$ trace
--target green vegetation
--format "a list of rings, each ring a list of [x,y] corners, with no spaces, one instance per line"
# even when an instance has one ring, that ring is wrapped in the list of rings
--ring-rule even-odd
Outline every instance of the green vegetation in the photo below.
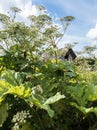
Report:
[[[60,33],[60,28],[54,24],[52,18],[46,14],[41,14],[41,11],[45,10],[45,8],[39,5],[40,15],[38,16],[29,16],[30,24],[26,26],[26,23],[16,21],[16,16],[21,10],[15,7],[11,8],[15,15],[11,18],[4,14],[0,14],[0,20],[2,24],[3,29],[0,30],[0,42],[4,43],[4,46],[0,45],[0,130],[96,130],[97,128],[97,92],[97,59],[92,57],[88,58],[89,59],[81,58],[77,59],[72,63],[58,59],[58,50],[57,45],[62,38],[67,28],[70,23],[75,17],[69,16],[59,19],[62,23],[64,28],[63,33]],[[54,55],[56,57],[51,60],[47,59],[41,56],[47,52],[50,56]]]

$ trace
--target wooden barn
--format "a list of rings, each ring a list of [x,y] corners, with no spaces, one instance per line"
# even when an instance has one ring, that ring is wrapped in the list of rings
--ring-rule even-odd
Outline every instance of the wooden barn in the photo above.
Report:
[[[64,48],[60,49],[61,54],[60,59],[64,60],[73,61],[74,61],[77,56],[76,55],[72,48]]]
[[[58,50],[57,55],[58,59],[65,60],[67,60],[71,62],[74,61],[77,56],[76,55],[72,48],[62,48]],[[50,55],[50,54],[46,52],[47,53],[45,53],[41,56],[44,57],[45,60],[50,60],[55,58],[55,57],[54,53],[53,55]]]

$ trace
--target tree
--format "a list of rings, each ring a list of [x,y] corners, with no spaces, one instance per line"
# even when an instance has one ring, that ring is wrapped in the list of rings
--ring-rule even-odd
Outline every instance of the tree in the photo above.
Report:
[[[2,28],[0,31],[0,42],[4,44],[4,47],[1,43],[0,48],[0,108],[0,129],[5,130],[5,129],[10,130],[56,130],[69,130],[69,129],[73,130],[81,128],[85,130],[89,128],[94,128],[89,126],[91,124],[96,124],[97,109],[96,105],[97,95],[97,78],[96,73],[91,71],[87,72],[86,67],[81,73],[77,66],[73,64],[66,61],[57,60],[57,50],[58,52],[57,44],[65,34],[60,32],[60,28],[54,24],[52,18],[45,13],[44,7],[38,6],[40,12],[38,16],[29,16],[30,22],[29,26],[24,22],[16,21],[17,12],[21,10],[13,6],[12,9],[16,15],[12,18],[4,14],[0,14],[0,20],[2,23]],[[44,60],[40,57],[44,52],[51,53],[55,54],[55,60]],[[63,18],[62,22],[64,22],[65,30],[66,31],[68,25],[74,17],[69,16],[65,18],[65,22]]]
[[[3,26],[0,32],[0,42],[5,44],[4,45],[0,44],[0,51],[2,52],[0,56],[0,105],[1,103],[0,109],[4,114],[0,113],[0,116],[2,116],[0,123],[1,128],[5,129],[7,126],[7,129],[20,129],[22,126],[22,129],[30,129],[33,125],[33,129],[44,130],[47,128],[53,129],[56,128],[55,123],[53,124],[52,118],[54,115],[54,111],[50,105],[58,102],[65,98],[65,97],[61,89],[60,85],[63,86],[63,82],[64,68],[69,69],[65,64],[57,61],[57,53],[56,48],[57,48],[56,44],[61,37],[64,35],[59,32],[60,28],[56,25],[54,25],[51,17],[44,13],[42,14],[44,7],[39,6],[38,8],[41,13],[37,16],[29,16],[30,21],[31,21],[30,25],[25,24],[27,23],[16,21],[17,12],[18,14],[21,10],[15,7],[10,8],[14,14],[12,18],[9,16],[4,14],[0,14],[0,20]],[[41,58],[41,54],[47,51],[55,53],[56,57],[56,64],[51,61],[44,62]],[[48,123],[45,125],[44,120]],[[49,124],[47,120],[51,120]],[[57,79],[59,82],[56,84]],[[65,63],[69,66],[69,63]],[[42,116],[41,113],[45,113]],[[68,70],[67,73],[68,75]]]
[[[95,57],[95,54],[93,54],[94,52],[97,48],[96,46],[86,46],[84,47],[84,51],[87,55],[88,54],[89,57],[91,58]]]

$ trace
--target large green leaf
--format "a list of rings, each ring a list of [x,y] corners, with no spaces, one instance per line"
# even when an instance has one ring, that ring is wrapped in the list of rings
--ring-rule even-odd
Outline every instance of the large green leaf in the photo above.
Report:
[[[23,80],[22,79],[19,72],[15,72],[14,70],[7,70],[1,75],[1,79],[2,79],[11,84],[12,85],[16,86],[17,85],[21,85]]]
[[[65,96],[60,94],[59,91],[57,94],[47,99],[44,104],[47,105],[48,104],[52,104],[60,100],[61,99],[65,98]]]
[[[47,99],[42,106],[42,108],[46,110],[51,118],[54,116],[54,111],[50,108],[49,104],[52,104],[60,100],[61,99],[65,98],[65,96],[60,94],[59,91],[57,94]]]
[[[1,103],[4,99],[5,95],[9,89],[11,87],[9,83],[5,82],[4,80],[0,80],[0,101]]]
[[[72,106],[74,106],[83,113],[86,114],[92,112],[93,112],[93,107],[88,108],[81,106],[79,106],[75,103],[71,103]]]
[[[50,104],[52,104],[60,100],[61,99],[65,98],[65,96],[60,94],[61,93],[57,93],[57,94],[47,99],[43,97],[42,96],[43,99],[42,100],[37,98],[33,95],[27,99],[26,98],[27,103],[28,101],[30,105],[31,104],[32,107],[34,105],[41,109],[43,109],[47,111],[48,115],[52,118],[54,115],[54,111],[51,109]],[[45,102],[45,100],[46,100],[46,101]]]
[[[90,84],[87,88],[87,91],[88,97],[87,97],[89,101],[93,101],[97,100],[97,85]]]
[[[39,108],[41,108],[42,103],[41,102],[41,101],[32,95],[33,96],[31,96],[27,99],[26,100],[29,104],[31,106],[35,105],[36,106]]]
[[[6,98],[4,97],[8,94],[16,95],[21,98],[25,100],[30,106],[34,106],[33,105],[37,106],[37,108],[46,110],[51,118],[52,117],[54,116],[54,111],[50,108],[49,104],[52,104],[65,97],[66,96],[59,94],[61,93],[57,93],[56,95],[49,98],[45,101],[45,102],[38,99],[33,95],[31,95],[31,91],[30,88],[26,89],[23,85],[19,86],[13,86],[11,85],[7,82],[3,80],[0,80],[0,102],[1,102]],[[45,98],[42,99],[45,100]]]
[[[44,105],[44,104],[40,107],[43,109],[47,111],[48,115],[52,118],[54,116],[54,112],[50,107],[49,105]]]
[[[1,128],[4,122],[8,116],[8,111],[7,113],[8,105],[7,104],[4,104],[0,105],[0,126]]]
[[[87,104],[88,100],[88,93],[85,91],[89,88],[88,87],[81,83],[79,84],[78,84],[75,86],[68,86],[67,91],[71,96],[79,105],[84,106]]]
[[[97,117],[97,107],[93,107],[93,106],[89,108],[77,105],[76,103],[71,103],[71,105],[75,107],[79,110],[84,114],[85,114],[85,115],[89,113],[94,113]]]
[[[31,96],[31,92],[30,88],[28,88],[26,89],[24,85],[18,86],[13,86],[7,82],[3,80],[0,80],[0,102],[1,102],[6,98],[4,97],[8,94],[16,95],[19,96],[19,97],[24,99],[24,100],[29,97]]]
[[[26,89],[25,86],[21,85],[22,86],[18,86],[12,87],[10,88],[7,93],[15,95],[19,95],[18,96],[25,99],[26,98],[30,96],[31,95],[31,91],[30,88]]]

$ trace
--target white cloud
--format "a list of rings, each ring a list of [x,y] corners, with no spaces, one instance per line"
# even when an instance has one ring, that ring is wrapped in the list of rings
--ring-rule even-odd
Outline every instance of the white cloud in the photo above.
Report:
[[[97,41],[97,22],[96,25],[94,28],[90,29],[88,33],[87,32],[87,37],[91,39],[91,40],[95,40],[96,39]]]
[[[87,44],[87,39],[84,37],[76,36],[65,34],[65,35],[58,45],[59,49],[60,48],[66,47],[64,46],[69,43],[70,44],[74,43],[75,42],[79,43],[74,47],[74,50],[79,51],[82,49],[85,44],[86,42]]]
[[[2,5],[0,5],[0,13],[4,13],[2,7]]]
[[[97,24],[96,22],[96,26],[88,31],[87,35],[86,35],[89,40],[92,44],[92,45],[96,45],[97,43]]]
[[[26,4],[22,10],[21,16],[26,17],[28,17],[30,15],[38,15],[39,13],[35,5],[31,6],[31,3],[30,2]]]
[[[0,3],[0,13],[7,13],[10,9],[10,7],[15,7],[13,6],[20,8],[22,11],[20,15],[21,17],[25,17],[24,18],[29,16],[30,15],[38,15],[39,12],[37,10],[35,5],[32,5],[32,0],[13,0],[15,1],[11,0],[7,0],[5,3],[4,0],[1,0]]]

